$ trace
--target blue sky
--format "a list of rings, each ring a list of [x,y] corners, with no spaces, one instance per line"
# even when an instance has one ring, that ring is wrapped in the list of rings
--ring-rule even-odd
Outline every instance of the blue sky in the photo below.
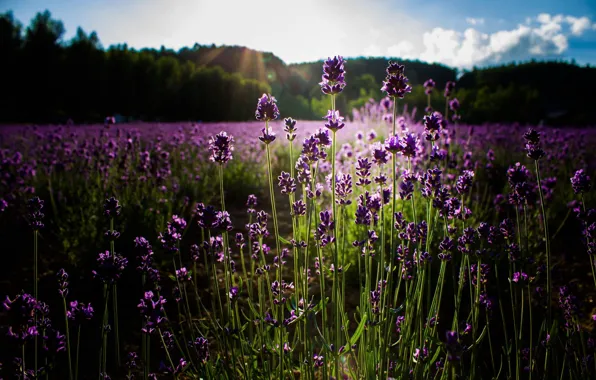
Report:
[[[260,50],[271,51],[287,62],[311,61],[337,54],[348,56],[394,56],[441,63],[462,68],[467,68],[520,60],[554,58],[574,59],[581,64],[596,64],[596,0],[449,0],[299,0],[103,0],[2,0],[0,4],[0,12],[12,10],[16,18],[26,26],[37,11],[49,9],[54,17],[64,22],[68,40],[80,25],[88,32],[95,30],[104,46],[124,42],[135,48],[164,46],[176,49],[196,43],[241,45]]]

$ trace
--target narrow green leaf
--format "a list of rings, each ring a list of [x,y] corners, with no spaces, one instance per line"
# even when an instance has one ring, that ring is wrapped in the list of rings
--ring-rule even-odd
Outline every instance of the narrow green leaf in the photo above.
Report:
[[[292,243],[284,238],[280,236],[277,238],[279,239],[281,243],[288,245],[292,245]]]
[[[351,345],[356,344],[363,332],[367,321],[367,315],[368,314],[364,313],[360,322],[356,330],[350,339],[350,343]]]

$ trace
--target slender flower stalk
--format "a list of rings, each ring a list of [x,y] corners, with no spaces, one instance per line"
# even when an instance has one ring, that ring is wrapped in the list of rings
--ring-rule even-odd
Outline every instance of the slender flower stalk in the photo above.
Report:
[[[262,129],[262,136],[258,138],[266,145],[267,163],[269,182],[269,186],[271,205],[274,227],[274,235],[277,253],[277,280],[280,285],[282,282],[282,253],[280,245],[280,240],[274,190],[271,157],[270,143],[275,140],[275,135],[269,125],[269,121],[276,120],[279,116],[279,112],[275,98],[267,94],[263,94],[263,96],[259,99],[255,113],[256,119],[265,121],[265,128]],[[278,333],[279,357],[279,377],[283,378],[284,367],[283,334],[283,329],[279,328]],[[279,321],[283,320],[283,305],[281,301],[281,292],[279,292],[278,299],[278,305],[276,315]]]
[[[34,268],[33,279],[34,287],[33,291],[35,300],[38,300],[38,281],[39,277],[38,272],[38,242],[39,230],[44,227],[43,219],[45,215],[42,212],[45,202],[38,197],[34,197],[29,200],[27,205],[29,212],[29,223],[33,231],[34,255],[33,262]],[[38,337],[37,333],[34,337],[34,373],[37,374],[38,370]],[[35,321],[34,322],[37,327],[37,313],[34,314]],[[24,364],[24,357],[23,362]]]
[[[63,301],[63,305],[65,322],[66,340],[68,360],[69,379],[72,380],[73,377],[70,340],[70,333],[68,317],[68,313],[66,297],[68,293],[68,274],[62,268],[58,273],[59,292]]]

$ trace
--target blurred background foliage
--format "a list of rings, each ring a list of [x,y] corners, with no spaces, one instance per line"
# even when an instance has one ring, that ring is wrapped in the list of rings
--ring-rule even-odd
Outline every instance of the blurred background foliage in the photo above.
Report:
[[[291,116],[300,119],[318,119],[327,112],[327,104],[322,99],[319,86],[322,61],[294,64],[287,64],[273,54],[236,46],[195,45],[175,51],[167,48],[134,50],[123,44],[104,48],[95,32],[87,33],[80,27],[71,40],[65,40],[63,23],[53,18],[48,10],[37,14],[26,28],[10,12],[0,15],[0,73],[3,90],[0,105],[0,122],[66,123],[69,119],[76,123],[91,123],[101,121],[107,115],[116,115],[119,121],[242,121],[252,119],[257,98],[264,92],[270,92],[278,99],[283,117]],[[596,81],[596,68],[559,61],[542,62],[534,61],[461,71],[443,65],[398,59],[405,67],[414,90],[404,101],[409,110],[417,109],[420,117],[427,101],[422,85],[428,78],[434,79],[438,89],[432,97],[433,107],[443,109],[442,89],[447,81],[454,80],[457,84],[455,96],[461,100],[463,121],[470,123],[512,122],[559,125],[596,125],[596,111],[590,105],[596,103],[596,94],[592,88]],[[339,97],[337,106],[344,115],[372,99],[378,100],[382,97],[380,89],[388,59],[357,57],[347,61],[348,84],[343,96]]]

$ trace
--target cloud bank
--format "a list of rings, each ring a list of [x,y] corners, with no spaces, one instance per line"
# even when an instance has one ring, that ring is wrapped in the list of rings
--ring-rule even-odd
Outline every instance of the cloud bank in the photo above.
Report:
[[[484,19],[467,18],[467,22],[472,26],[461,32],[454,30],[437,27],[422,34],[422,42],[418,47],[409,41],[404,40],[387,48],[387,53],[392,56],[398,56],[404,58],[418,58],[424,61],[441,63],[462,68],[466,68],[534,58],[548,58],[563,57],[569,46],[569,39],[579,37],[596,29],[596,25],[587,17],[578,17],[543,13],[534,18],[528,18],[525,23],[508,30],[501,30],[491,33],[484,33],[474,26],[483,25]]]

